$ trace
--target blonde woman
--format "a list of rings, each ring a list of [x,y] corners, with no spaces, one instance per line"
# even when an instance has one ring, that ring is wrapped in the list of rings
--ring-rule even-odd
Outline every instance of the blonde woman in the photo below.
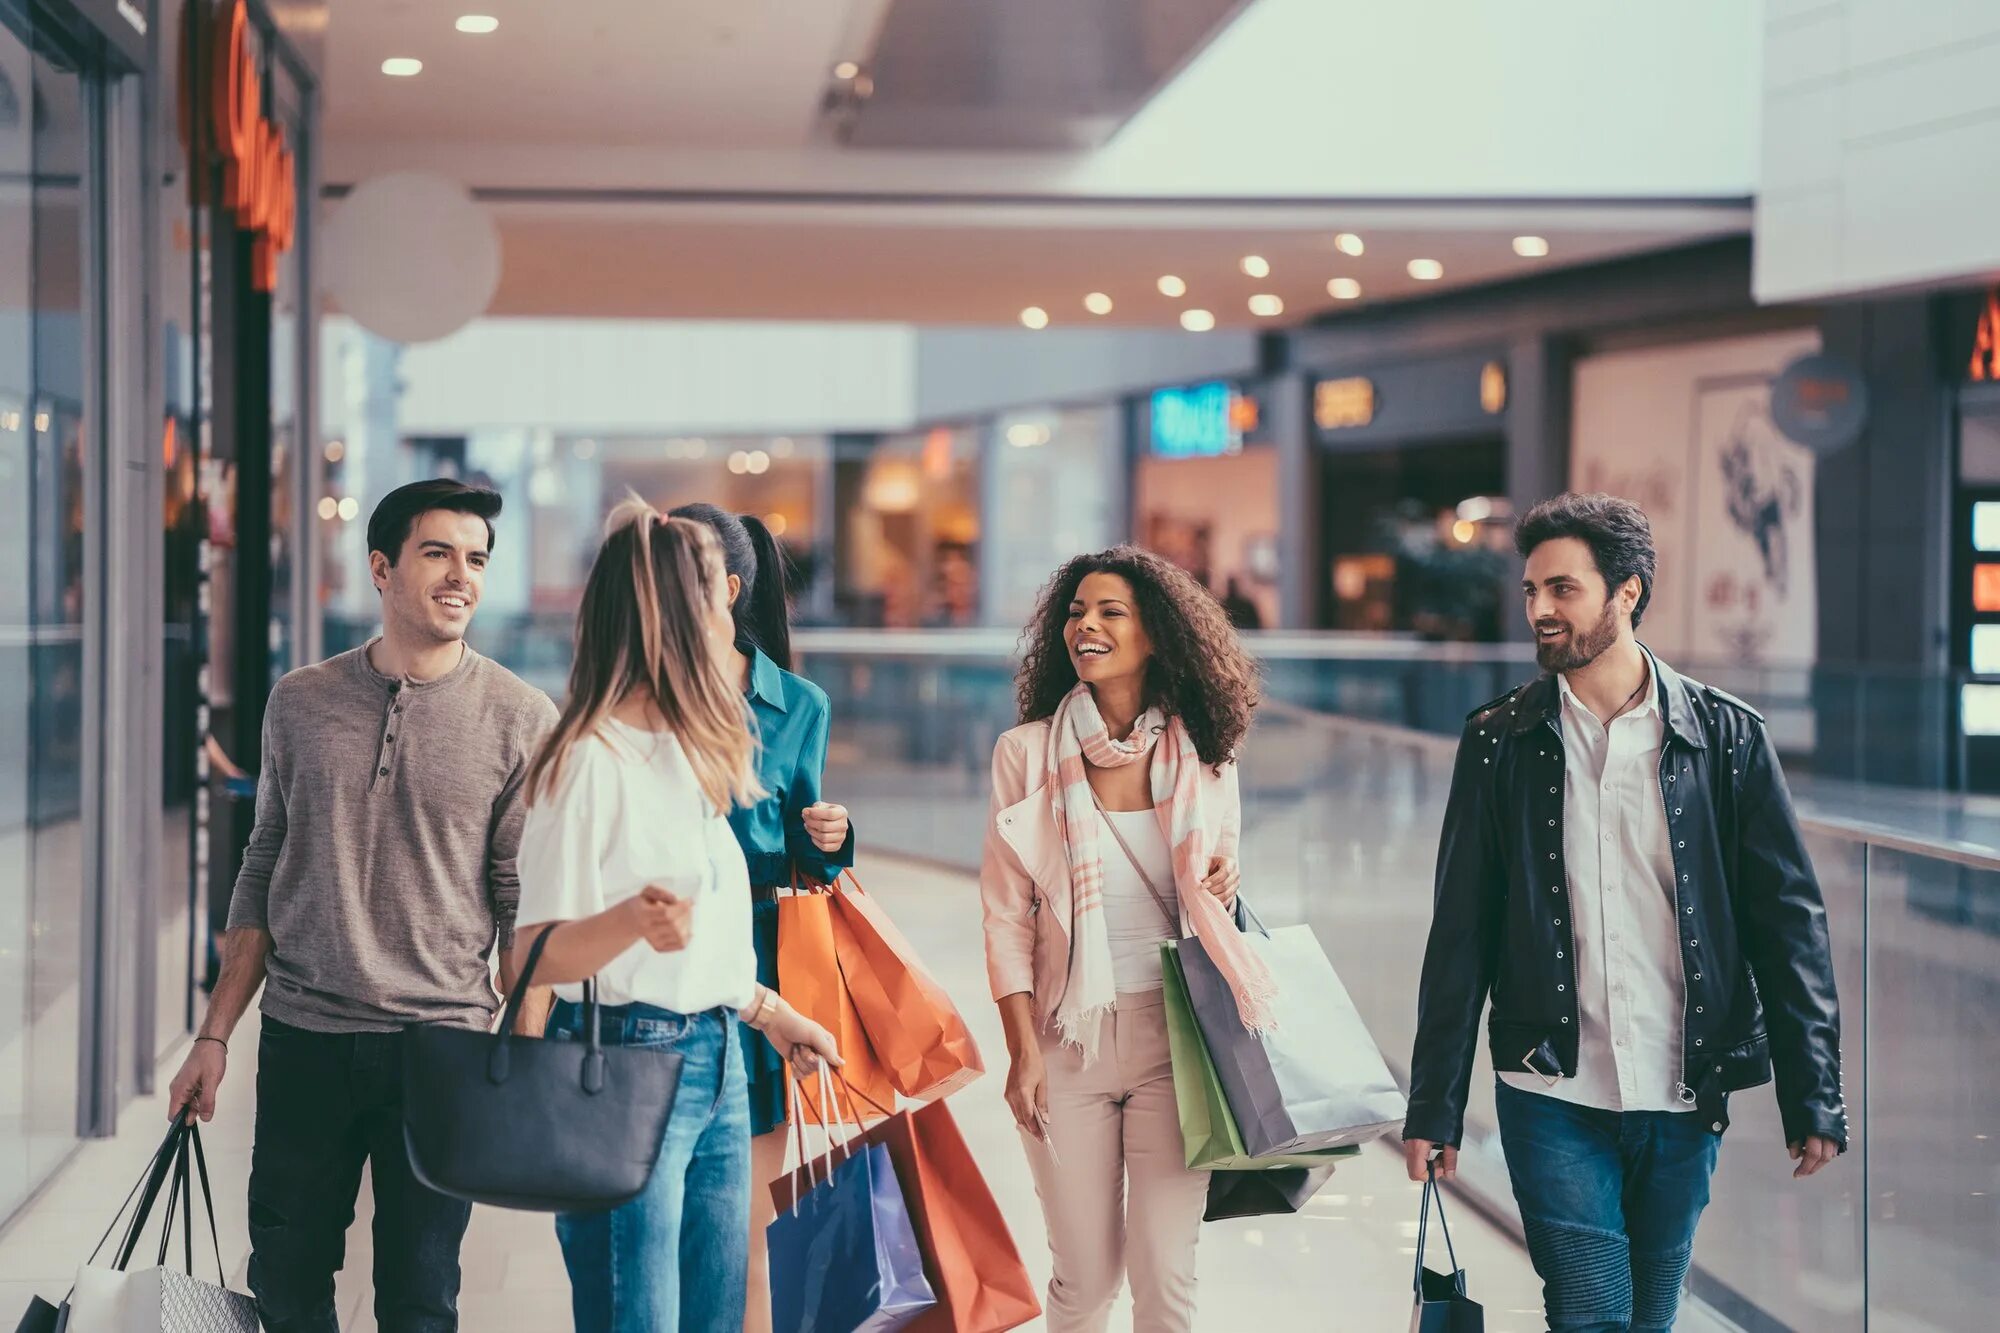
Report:
[[[613,1211],[559,1215],[556,1225],[571,1283],[575,1326],[596,1333],[735,1333],[744,1323],[750,1193],[748,1104],[739,1018],[806,1072],[838,1059],[832,1036],[757,981],[746,862],[726,817],[733,807],[761,798],[745,698],[725,669],[734,641],[722,549],[700,523],[664,517],[634,499],[615,510],[583,595],[568,702],[527,776],[528,811],[520,852],[519,962],[543,931],[551,932],[535,981],[557,983],[558,1002],[547,1032],[554,1041],[584,1038],[580,981],[597,978],[604,1043],[671,1049],[682,1057],[681,1080],[657,1165],[644,1194]]]

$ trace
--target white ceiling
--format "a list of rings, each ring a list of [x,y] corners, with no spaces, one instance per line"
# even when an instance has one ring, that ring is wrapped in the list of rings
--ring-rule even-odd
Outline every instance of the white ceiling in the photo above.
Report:
[[[1383,6],[1375,0],[1259,0],[1110,144],[1092,154],[861,152],[840,147],[818,121],[833,63],[865,59],[889,0],[339,0],[330,26],[324,179],[337,187],[391,169],[430,169],[497,192],[506,266],[493,314],[1012,323],[1025,305],[1044,306],[1057,324],[1112,322],[1175,328],[1182,310],[1199,303],[1226,328],[1259,326],[1244,304],[1259,291],[1283,298],[1285,325],[1335,307],[1326,280],[1354,276],[1374,303],[1747,230],[1748,171],[1736,140],[1754,141],[1754,86],[1739,90],[1741,0],[1690,0],[1667,11],[1588,0],[1543,0],[1532,21],[1494,17],[1487,0],[1436,0],[1436,6]],[[501,20],[491,36],[458,34],[452,20],[469,9]],[[1545,235],[1552,256],[1522,261],[1509,248],[1516,234]],[[1415,283],[1403,267],[1418,256],[1444,262],[1442,283]],[[1168,271],[1191,283],[1185,302],[1158,297],[1152,284]],[[1368,253],[1354,261],[1331,249],[1338,230],[1363,234]],[[1085,314],[1079,302],[1095,289],[1118,303],[1108,322]],[[1252,252],[1272,261],[1273,277],[1254,283],[1235,267]],[[391,55],[426,62],[414,80],[379,73]]]

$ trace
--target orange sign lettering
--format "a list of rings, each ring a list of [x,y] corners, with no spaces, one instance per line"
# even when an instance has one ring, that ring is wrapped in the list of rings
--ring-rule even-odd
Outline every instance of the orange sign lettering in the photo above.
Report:
[[[1974,349],[1968,371],[1969,378],[1974,381],[1989,381],[2000,380],[2000,288],[1996,288],[1989,293],[1976,329]]]
[[[221,201],[239,227],[253,234],[252,278],[256,290],[267,293],[276,290],[279,256],[290,250],[295,241],[297,202],[296,160],[286,146],[282,129],[261,113],[262,84],[250,43],[249,20],[245,0],[235,0],[215,17],[207,88],[195,88],[185,74],[190,67],[184,52],[200,6],[190,4],[181,36],[183,47],[180,113],[181,140],[190,160],[190,187],[204,203],[210,145],[222,161]]]

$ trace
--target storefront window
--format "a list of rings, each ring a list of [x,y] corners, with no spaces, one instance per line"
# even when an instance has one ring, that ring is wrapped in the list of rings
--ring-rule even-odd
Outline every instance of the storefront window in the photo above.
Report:
[[[83,264],[86,247],[85,178],[90,130],[86,79],[75,62],[46,45],[37,50],[0,20],[0,90],[17,113],[0,118],[0,565],[9,575],[0,581],[0,936],[14,943],[0,952],[0,1212],[13,1208],[62,1158],[74,1140],[77,1107],[82,888],[85,883],[82,817],[85,709],[85,490]]]
[[[941,427],[921,434],[886,437],[878,443],[856,439],[842,450],[835,467],[838,569],[835,598],[837,615],[843,624],[899,628],[968,626],[979,621],[980,524],[977,429]]]

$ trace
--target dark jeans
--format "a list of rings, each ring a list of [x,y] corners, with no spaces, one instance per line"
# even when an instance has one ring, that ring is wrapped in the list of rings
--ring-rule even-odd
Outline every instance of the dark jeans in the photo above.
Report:
[[[1502,1140],[1534,1267],[1543,1281],[1548,1325],[1556,1333],[1662,1333],[1673,1328],[1700,1215],[1706,1206],[1721,1139],[1698,1114],[1673,1112],[1613,1112],[1584,1107],[1499,1083],[1495,1092]]]
[[[375,1314],[381,1333],[453,1333],[458,1327],[459,1253],[472,1206],[430,1190],[415,1180],[405,1151],[401,1118],[403,1034],[318,1034],[265,1018],[260,1039],[255,1134],[249,1191],[250,1283],[266,1333],[338,1333],[333,1278],[342,1265],[364,1162],[372,1166]]]

